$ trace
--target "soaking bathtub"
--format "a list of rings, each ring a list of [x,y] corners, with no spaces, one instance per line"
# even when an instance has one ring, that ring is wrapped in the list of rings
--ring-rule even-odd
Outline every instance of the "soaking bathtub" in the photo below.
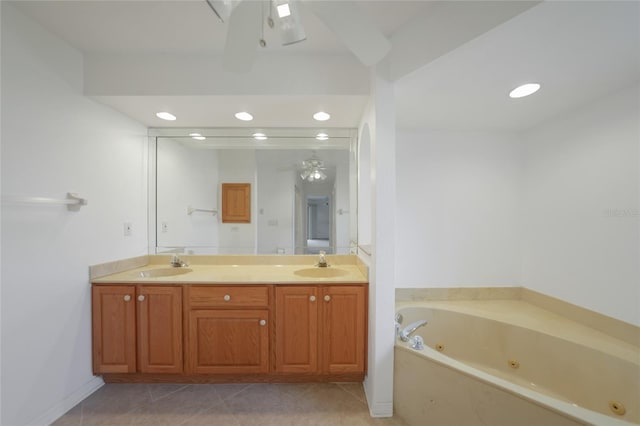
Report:
[[[547,426],[582,425],[615,426],[640,424],[640,352],[638,347],[522,301],[501,300],[497,301],[431,301],[398,303],[397,312],[403,316],[402,327],[423,318],[429,323],[412,334],[424,338],[424,350],[416,350],[398,339],[395,348],[394,385],[394,411],[411,426]]]

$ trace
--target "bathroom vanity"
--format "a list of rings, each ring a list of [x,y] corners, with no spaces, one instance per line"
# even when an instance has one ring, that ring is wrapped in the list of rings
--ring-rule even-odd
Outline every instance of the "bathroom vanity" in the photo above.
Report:
[[[367,269],[353,256],[334,256],[329,258],[330,268],[313,267],[314,256],[200,256],[187,267],[171,268],[167,256],[149,256],[151,262],[144,266],[92,279],[93,370],[108,382],[244,382],[363,381],[366,369],[367,325]]]

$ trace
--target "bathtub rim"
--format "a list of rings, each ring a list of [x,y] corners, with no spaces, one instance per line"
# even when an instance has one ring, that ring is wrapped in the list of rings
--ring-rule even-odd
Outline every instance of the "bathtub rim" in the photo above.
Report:
[[[549,336],[566,340],[576,344],[584,346],[596,351],[607,354],[633,364],[640,368],[640,347],[594,328],[522,300],[424,300],[420,301],[408,301],[396,302],[395,313],[399,313],[402,309],[411,308],[421,308],[454,312],[466,315],[478,317],[508,325],[532,330]],[[565,321],[580,329],[580,339],[574,335],[567,335],[556,332],[555,328],[548,329],[526,325],[518,321],[514,322],[514,316],[510,315],[508,321],[492,313],[486,316],[484,310],[482,315],[470,307],[474,305],[486,305],[487,303],[502,304],[506,303],[514,304],[544,313]],[[589,338],[584,337],[585,332],[592,333],[601,341],[599,345]],[[520,315],[522,311],[515,311]]]
[[[412,349],[408,344],[397,339],[394,348],[434,362],[444,367],[460,373],[518,397],[568,418],[594,426],[638,426],[638,424],[606,415],[563,401],[492,375],[441,353],[426,345],[423,350]]]

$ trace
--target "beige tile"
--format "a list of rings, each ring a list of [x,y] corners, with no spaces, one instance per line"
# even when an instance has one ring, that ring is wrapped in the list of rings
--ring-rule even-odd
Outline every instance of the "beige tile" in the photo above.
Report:
[[[221,399],[224,400],[231,398],[251,386],[251,384],[247,384],[241,383],[243,384],[216,384],[215,387],[216,391]]]
[[[359,401],[365,404],[367,403],[366,398],[364,391],[363,384],[361,383],[337,383],[338,387],[344,391],[351,395]]]
[[[361,383],[302,383],[298,384],[227,384],[205,385],[129,384],[108,384],[71,410],[56,422],[56,426],[130,425],[143,426],[173,425],[178,426],[271,426],[358,426],[362,425],[407,426],[398,419],[373,419],[369,415]]]
[[[278,415],[282,413],[299,414],[304,414],[299,404],[296,404],[296,398],[291,386],[276,384],[255,384],[248,387],[234,396],[225,401],[228,406],[237,416],[241,420],[242,424],[255,414],[261,414],[266,422],[268,417]]]
[[[107,384],[82,401],[82,426],[105,425],[122,425],[129,424],[128,415],[131,411],[143,404],[149,403],[152,400],[146,384]]]
[[[194,415],[184,421],[180,426],[241,426],[240,422],[232,412],[224,401],[221,401],[214,404],[209,408]]]
[[[298,397],[296,401],[298,406],[307,413],[320,414],[354,414],[366,412],[367,408],[366,404],[344,391],[337,384],[317,384]]]
[[[170,395],[187,387],[189,385],[183,384],[148,384],[147,389],[150,395],[151,401],[154,402],[165,397]]]
[[[143,425],[152,424],[156,426],[181,424],[195,415],[213,406],[222,402],[214,386],[212,385],[188,385],[165,396],[159,400],[150,402],[139,406],[129,412],[129,425]]]
[[[77,404],[63,416],[56,421],[51,425],[55,426],[81,426],[82,422],[82,404]]]

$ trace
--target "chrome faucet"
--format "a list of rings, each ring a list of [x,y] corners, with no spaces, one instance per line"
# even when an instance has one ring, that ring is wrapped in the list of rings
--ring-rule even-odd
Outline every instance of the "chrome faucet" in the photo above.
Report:
[[[405,342],[409,341],[411,336],[417,329],[426,325],[427,325],[427,321],[425,320],[419,320],[417,321],[412,323],[405,327],[400,333],[400,339]]]
[[[171,259],[170,264],[171,266],[176,267],[184,267],[188,266],[188,264],[182,260],[175,254],[174,254]]]
[[[317,265],[319,267],[327,267],[329,266],[326,261],[325,254],[326,256],[326,252],[321,250],[320,252],[319,250],[319,261]]]

